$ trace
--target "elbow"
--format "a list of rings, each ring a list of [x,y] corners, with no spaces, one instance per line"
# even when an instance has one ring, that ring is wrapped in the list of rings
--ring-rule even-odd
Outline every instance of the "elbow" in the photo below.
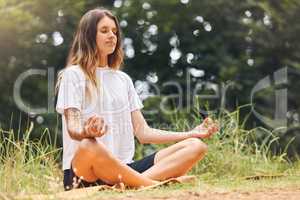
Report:
[[[144,138],[138,138],[140,137],[137,138],[140,144],[149,144],[151,143]]]
[[[149,144],[151,143],[150,139],[147,135],[147,130],[145,129],[141,130],[137,130],[136,132],[136,136],[140,144]]]
[[[145,137],[140,136],[142,135],[136,134],[136,137],[139,143],[142,144],[146,144],[146,142],[144,138]]]

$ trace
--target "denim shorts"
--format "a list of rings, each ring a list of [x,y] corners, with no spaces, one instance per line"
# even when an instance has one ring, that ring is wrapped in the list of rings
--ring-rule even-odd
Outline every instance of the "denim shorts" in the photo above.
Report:
[[[128,164],[127,165],[136,171],[140,173],[142,173],[154,165],[154,158],[157,152],[154,153],[139,160]],[[75,174],[71,165],[71,169],[68,169],[64,170],[64,177],[63,182],[65,191],[66,190],[71,190],[73,187],[73,180],[74,178],[79,179]],[[93,186],[107,184],[103,182],[104,181],[98,180],[94,182],[89,182],[82,180],[81,181],[78,186],[79,188],[84,187],[88,187]]]

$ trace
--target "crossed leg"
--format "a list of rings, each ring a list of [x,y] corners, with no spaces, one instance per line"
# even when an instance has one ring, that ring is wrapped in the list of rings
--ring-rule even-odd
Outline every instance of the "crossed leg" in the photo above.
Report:
[[[183,175],[195,165],[197,161],[201,160],[204,156],[207,150],[207,146],[200,140],[196,138],[189,138],[168,147],[157,152],[154,159],[154,165],[150,168],[141,174],[137,172],[125,164],[122,163],[111,154],[102,143],[98,142],[94,139],[85,139],[81,141],[78,149],[72,161],[72,166],[75,174],[88,182],[93,182],[99,179],[111,185],[122,182],[126,185],[136,187],[153,185],[158,182],[154,180],[164,180],[173,177],[177,177]]]
[[[191,138],[184,140],[168,147],[157,152],[154,159],[154,165],[150,168],[141,174],[147,177],[154,180],[163,180],[174,177],[178,177],[183,175],[187,173],[197,162],[203,158],[207,151],[207,145],[197,138]]]
[[[112,155],[102,143],[98,142],[94,139],[85,139],[80,142],[79,147],[72,161],[72,166],[75,174],[79,177],[88,182],[93,182],[99,179],[107,183],[113,185],[122,182],[126,185],[135,187],[146,186],[152,185],[157,183],[157,182],[135,171],[125,164],[122,163]]]

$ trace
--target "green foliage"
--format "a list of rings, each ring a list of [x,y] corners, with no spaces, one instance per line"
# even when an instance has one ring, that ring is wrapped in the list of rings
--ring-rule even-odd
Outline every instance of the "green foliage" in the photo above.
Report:
[[[61,184],[60,168],[58,164],[61,149],[57,148],[47,139],[49,133],[46,129],[39,140],[29,140],[33,127],[33,123],[31,123],[29,128],[22,133],[20,132],[18,140],[12,131],[5,131],[0,128],[0,179],[1,183],[0,190],[9,194],[16,193],[34,193],[39,192],[48,193],[52,191],[56,191],[61,190],[62,185]]]
[[[288,173],[293,164],[289,162],[285,152],[283,151],[278,155],[273,155],[270,150],[271,145],[279,139],[275,135],[268,131],[270,137],[266,137],[264,141],[259,144],[257,139],[253,139],[257,136],[257,131],[261,129],[260,127],[250,130],[244,130],[243,127],[244,122],[239,122],[239,110],[231,113],[225,112],[222,115],[220,119],[222,124],[220,133],[211,139],[207,141],[209,146],[209,152],[206,158],[194,168],[193,173],[200,174],[206,174],[206,176],[217,178],[238,178],[260,174],[275,174]]]
[[[249,0],[245,1],[231,0],[202,1],[190,0],[186,5],[177,0],[162,1],[158,0],[123,0],[119,6],[113,6],[114,1],[56,0],[51,1],[41,0],[2,0],[0,3],[1,25],[0,38],[0,89],[2,93],[0,100],[0,126],[4,129],[19,128],[19,115],[22,122],[26,121],[29,116],[34,120],[37,116],[20,111],[13,96],[14,83],[21,73],[31,68],[46,69],[53,67],[55,72],[64,67],[67,54],[75,30],[81,16],[89,9],[99,6],[105,6],[113,11],[122,23],[123,35],[132,46],[135,54],[126,57],[124,69],[135,80],[140,80],[153,84],[147,77],[154,73],[157,77],[156,83],[161,93],[154,99],[148,98],[144,103],[146,108],[158,107],[164,97],[169,94],[178,93],[176,88],[163,85],[168,81],[178,82],[183,89],[183,96],[190,95],[190,100],[194,98],[187,87],[189,83],[192,90],[200,85],[204,88],[197,93],[206,93],[207,85],[213,83],[219,85],[230,82],[231,86],[227,89],[225,107],[233,112],[238,106],[250,103],[250,97],[251,91],[257,82],[266,76],[272,76],[275,71],[283,67],[295,70],[300,69],[299,39],[298,34],[300,29],[299,16],[300,3],[296,0]],[[29,77],[22,86],[21,96],[26,103],[34,108],[42,106],[46,108],[49,97],[54,100],[54,93],[48,93],[48,84],[55,84],[48,81],[46,76]],[[274,93],[278,86],[273,86],[257,95],[255,108],[269,117],[274,116]],[[285,85],[288,89],[289,110],[299,111],[298,74],[294,73],[295,77],[289,77],[289,82]],[[46,119],[34,135],[39,135],[41,129],[48,127],[50,131],[55,131],[57,127],[56,115],[52,113],[47,113],[42,116]],[[146,115],[151,124],[170,123],[171,119],[160,110],[155,114]],[[204,76],[192,76],[190,81],[185,80],[191,68],[202,70]],[[55,44],[54,34],[60,34],[63,39],[62,43]],[[298,121],[293,119],[288,125],[292,128],[299,126]],[[252,116],[249,121],[249,126],[253,128],[252,122],[257,122],[256,118]],[[188,98],[183,98],[183,106],[187,106],[190,102]],[[215,107],[220,107],[221,101],[209,103]],[[293,137],[299,135],[298,129],[293,129]],[[148,92],[157,92],[151,86]],[[27,124],[21,123],[22,128]],[[54,101],[49,103],[54,105]]]

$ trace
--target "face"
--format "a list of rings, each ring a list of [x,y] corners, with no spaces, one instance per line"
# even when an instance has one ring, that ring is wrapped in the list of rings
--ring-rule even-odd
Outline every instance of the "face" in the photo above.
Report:
[[[105,16],[98,22],[97,27],[97,31],[96,40],[97,46],[99,51],[102,56],[106,56],[114,52],[116,46],[117,40],[117,27],[113,19],[109,18],[110,17]]]

